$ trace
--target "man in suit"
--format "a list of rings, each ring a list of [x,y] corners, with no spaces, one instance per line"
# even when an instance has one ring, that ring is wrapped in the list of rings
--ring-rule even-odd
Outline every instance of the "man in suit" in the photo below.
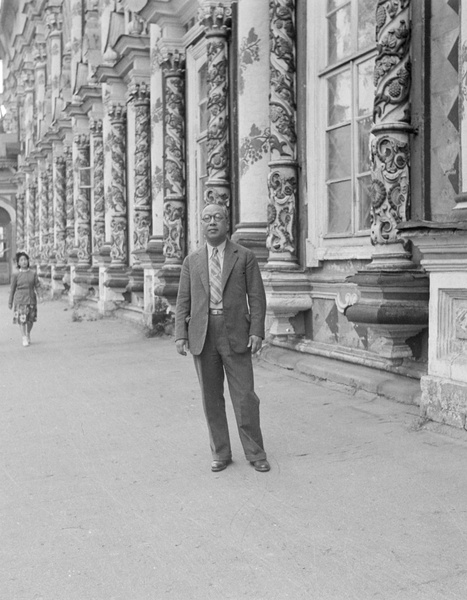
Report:
[[[183,263],[177,301],[175,326],[176,348],[179,354],[186,355],[188,348],[193,356],[202,394],[203,406],[209,431],[212,456],[211,471],[220,471],[226,468],[232,461],[229,433],[225,409],[224,388],[224,371],[226,375],[239,433],[246,458],[258,472],[268,472],[270,468],[264,449],[259,416],[259,399],[255,393],[251,355],[260,349],[264,335],[264,324],[266,308],[266,297],[259,267],[253,252],[227,239],[228,223],[228,213],[224,206],[209,203],[204,209],[202,215],[202,228],[207,243],[203,247],[189,255]]]

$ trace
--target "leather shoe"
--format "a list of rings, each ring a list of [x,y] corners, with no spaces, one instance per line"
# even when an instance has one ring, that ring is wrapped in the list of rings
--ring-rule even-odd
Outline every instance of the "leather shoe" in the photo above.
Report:
[[[254,467],[256,471],[263,472],[267,472],[270,470],[270,466],[269,462],[265,459],[255,461],[251,461],[251,463]]]
[[[211,464],[211,469],[214,473],[215,472],[221,471],[227,468],[227,466],[232,462],[231,458],[226,460],[213,460]]]

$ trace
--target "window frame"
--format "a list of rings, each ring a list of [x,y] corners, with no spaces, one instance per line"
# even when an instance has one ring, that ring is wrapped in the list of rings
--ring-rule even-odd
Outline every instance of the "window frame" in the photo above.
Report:
[[[186,91],[187,139],[187,215],[190,225],[187,230],[187,247],[190,252],[195,250],[203,244],[203,236],[201,222],[201,215],[204,198],[200,198],[200,192],[198,184],[201,160],[199,150],[199,146],[202,141],[207,139],[207,128],[204,135],[200,132],[199,113],[200,103],[198,83],[199,83],[198,75],[203,66],[207,63],[207,38],[203,38],[187,48],[186,59],[187,86]]]
[[[306,241],[306,267],[319,267],[322,260],[366,260],[371,258],[372,248],[370,237],[370,229],[354,230],[356,219],[359,215],[360,203],[356,188],[359,177],[368,171],[359,173],[352,163],[350,176],[352,189],[352,233],[328,233],[327,147],[328,115],[328,93],[327,80],[332,76],[350,67],[352,71],[352,104],[351,127],[354,128],[359,121],[357,103],[353,100],[358,100],[358,78],[354,76],[359,65],[376,55],[376,43],[370,48],[355,52],[331,65],[326,64],[328,51],[327,0],[322,0],[307,6],[307,26],[310,33],[307,42],[307,129],[308,133],[306,145],[307,151],[308,209],[308,237]],[[358,136],[352,130],[352,162],[358,160]]]

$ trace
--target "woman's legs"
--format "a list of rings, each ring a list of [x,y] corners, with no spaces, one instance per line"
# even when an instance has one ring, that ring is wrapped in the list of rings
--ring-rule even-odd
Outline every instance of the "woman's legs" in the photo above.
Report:
[[[20,322],[20,325],[19,325],[22,337],[23,345],[28,345],[28,336],[27,325],[25,324],[21,324]]]

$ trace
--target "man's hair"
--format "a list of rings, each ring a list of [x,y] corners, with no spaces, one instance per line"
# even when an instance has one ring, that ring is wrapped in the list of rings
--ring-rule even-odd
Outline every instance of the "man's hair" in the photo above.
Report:
[[[211,202],[213,203],[208,203],[203,207],[202,212],[209,206],[215,205],[215,206],[221,210],[219,211],[223,213],[227,223],[229,224],[230,222],[230,214],[227,206],[223,204],[219,204],[215,202]]]

